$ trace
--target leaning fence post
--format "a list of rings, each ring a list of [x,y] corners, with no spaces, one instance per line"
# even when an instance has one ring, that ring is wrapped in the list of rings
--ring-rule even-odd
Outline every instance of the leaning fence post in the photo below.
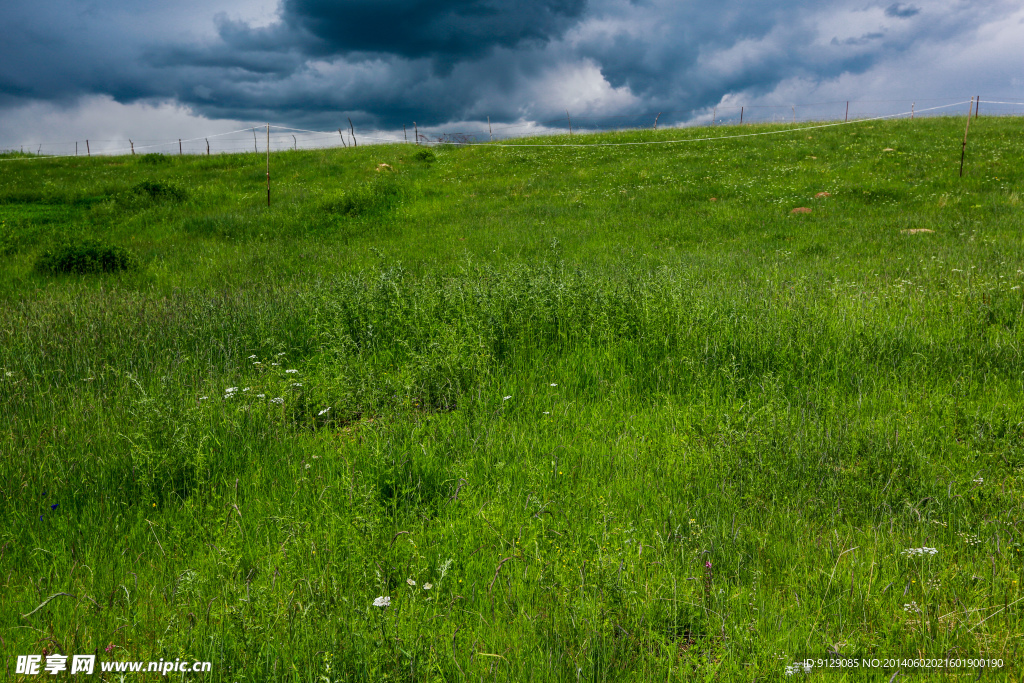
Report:
[[[131,151],[132,155],[135,155],[134,146],[134,145],[131,139],[129,140],[131,147]]]
[[[292,135],[293,139],[293,147],[296,152],[297,150],[297,141],[296,136]]]
[[[659,112],[656,116],[656,117],[653,128],[655,129],[653,130],[657,130],[657,126],[658,120],[660,117],[660,113],[662,112]]]
[[[343,134],[341,129],[340,128],[338,129],[339,135],[343,144],[343,147],[347,148],[347,144],[344,139]]]
[[[354,147],[358,147],[356,138],[354,134],[354,126],[350,118],[348,118],[350,125],[351,134],[353,139],[354,145]]]
[[[960,168],[960,178],[963,174],[963,170],[967,138],[971,116],[971,112],[975,104],[973,96],[969,107],[966,127],[962,145],[962,152]]]

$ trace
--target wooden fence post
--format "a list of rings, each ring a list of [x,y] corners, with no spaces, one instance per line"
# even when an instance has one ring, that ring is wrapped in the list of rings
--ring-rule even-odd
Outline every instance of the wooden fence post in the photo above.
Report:
[[[795,107],[795,106],[792,107],[793,113],[793,120],[794,124],[796,122]]]
[[[255,128],[253,128],[254,140],[254,150],[257,154],[258,153],[258,149],[257,145]]]
[[[741,117],[740,124],[742,125],[743,122],[744,108],[745,107],[741,106]]]
[[[962,177],[964,164],[966,145],[969,126],[971,119],[971,111],[974,107],[974,99],[973,96],[969,107],[966,127],[962,145],[962,152],[960,168],[960,177]]]
[[[182,142],[180,138],[179,141],[179,155],[182,155]]]
[[[657,130],[657,126],[658,120],[660,117],[660,113],[662,112],[659,112],[656,117],[653,128],[655,129],[653,130]]]
[[[131,152],[133,156],[135,155],[134,146],[133,142],[130,138],[129,140],[131,147]]]
[[[569,135],[572,136],[572,131],[571,118],[570,118],[568,110],[566,110],[567,118],[569,129]]]
[[[848,122],[849,102],[848,100],[846,103],[846,113],[845,117],[844,122]]]
[[[89,141],[87,138],[86,142],[87,146],[87,154],[90,158],[91,156],[91,150],[90,148]]]
[[[490,120],[488,115],[487,119],[488,123],[489,135],[489,140],[493,142],[493,134]]]
[[[297,141],[296,136],[292,135],[293,139],[293,147],[296,152],[297,150]]]
[[[271,201],[270,168],[270,127],[268,122],[267,127],[267,168],[266,172],[267,176],[267,197],[268,207],[269,209]]]
[[[75,152],[75,156],[78,156],[78,143],[76,140],[75,145],[76,145]]]
[[[206,140],[207,151],[208,157],[210,154],[210,147],[209,143],[208,138],[204,139]]]
[[[406,143],[408,142],[406,126],[407,125],[403,124],[403,131],[404,139]]]
[[[911,118],[913,121],[915,114],[915,108],[916,102],[913,102],[912,105]]]
[[[354,147],[358,147],[356,138],[354,134],[354,126],[350,118],[348,118],[350,125],[351,134],[353,139],[354,145]]]
[[[343,144],[343,147],[347,148],[347,144],[344,139],[343,134],[341,129],[340,128],[338,129],[339,135]]]
[[[414,132],[415,144],[418,145],[420,144],[419,139],[418,132],[418,128],[416,123],[414,120]]]
[[[978,113],[980,106],[980,95],[978,95],[977,97],[976,95],[975,108],[975,117],[974,115],[975,121],[978,117]]]

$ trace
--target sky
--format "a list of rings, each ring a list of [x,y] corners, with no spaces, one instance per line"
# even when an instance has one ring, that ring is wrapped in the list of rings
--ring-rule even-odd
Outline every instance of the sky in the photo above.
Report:
[[[0,30],[0,148],[42,144],[44,152],[67,153],[73,143],[90,137],[99,150],[131,138],[141,148],[169,139],[207,136],[264,123],[330,132],[351,122],[358,135],[387,137],[400,134],[402,126],[438,131],[486,130],[488,116],[499,135],[544,129],[569,115],[577,126],[651,125],[660,111],[659,125],[691,124],[737,116],[742,105],[749,117],[806,119],[843,117],[843,101],[853,100],[854,114],[889,113],[961,101],[979,93],[985,100],[1024,101],[1024,2],[1000,0],[881,0],[715,0],[279,0],[6,0]]]

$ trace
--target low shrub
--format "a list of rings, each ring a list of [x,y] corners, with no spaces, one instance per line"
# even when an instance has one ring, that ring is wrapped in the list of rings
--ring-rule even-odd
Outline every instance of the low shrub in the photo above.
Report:
[[[425,149],[418,152],[413,155],[413,159],[420,161],[431,163],[436,161],[436,157],[433,152],[427,149]]]
[[[352,217],[378,214],[394,208],[400,202],[402,195],[402,188],[395,176],[389,173],[380,175],[367,182],[357,185],[351,189],[335,197],[329,198],[321,204],[321,209],[329,213]]]
[[[172,184],[159,181],[151,181],[147,180],[138,183],[129,190],[129,193],[137,196],[146,197],[154,201],[171,201],[178,202],[182,201],[186,198],[186,194],[184,190]]]
[[[148,165],[157,165],[169,163],[170,159],[167,155],[156,153],[149,153],[138,156],[138,163]]]
[[[77,242],[67,243],[48,249],[41,254],[36,264],[36,271],[47,274],[80,274],[132,270],[138,267],[138,258],[129,250],[120,246],[103,244],[93,239]]]

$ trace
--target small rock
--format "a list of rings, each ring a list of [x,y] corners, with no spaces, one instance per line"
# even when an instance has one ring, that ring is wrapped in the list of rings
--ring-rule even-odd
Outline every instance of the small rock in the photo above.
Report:
[[[896,151],[892,148],[886,148],[881,151],[885,152],[889,152]]]
[[[826,198],[831,196],[829,192],[825,191],[816,194],[814,198]]]
[[[915,229],[906,229],[902,230],[903,233],[908,234],[930,233],[934,233],[934,230],[925,228],[917,228]]]
[[[386,163],[383,163],[379,164],[376,170],[378,171],[385,170],[389,170],[393,171],[393,170],[392,166]]]
[[[711,197],[710,196],[709,201],[714,202],[718,201],[716,197]]]
[[[812,209],[807,207],[798,207],[791,210],[791,214],[808,214],[812,212]]]

